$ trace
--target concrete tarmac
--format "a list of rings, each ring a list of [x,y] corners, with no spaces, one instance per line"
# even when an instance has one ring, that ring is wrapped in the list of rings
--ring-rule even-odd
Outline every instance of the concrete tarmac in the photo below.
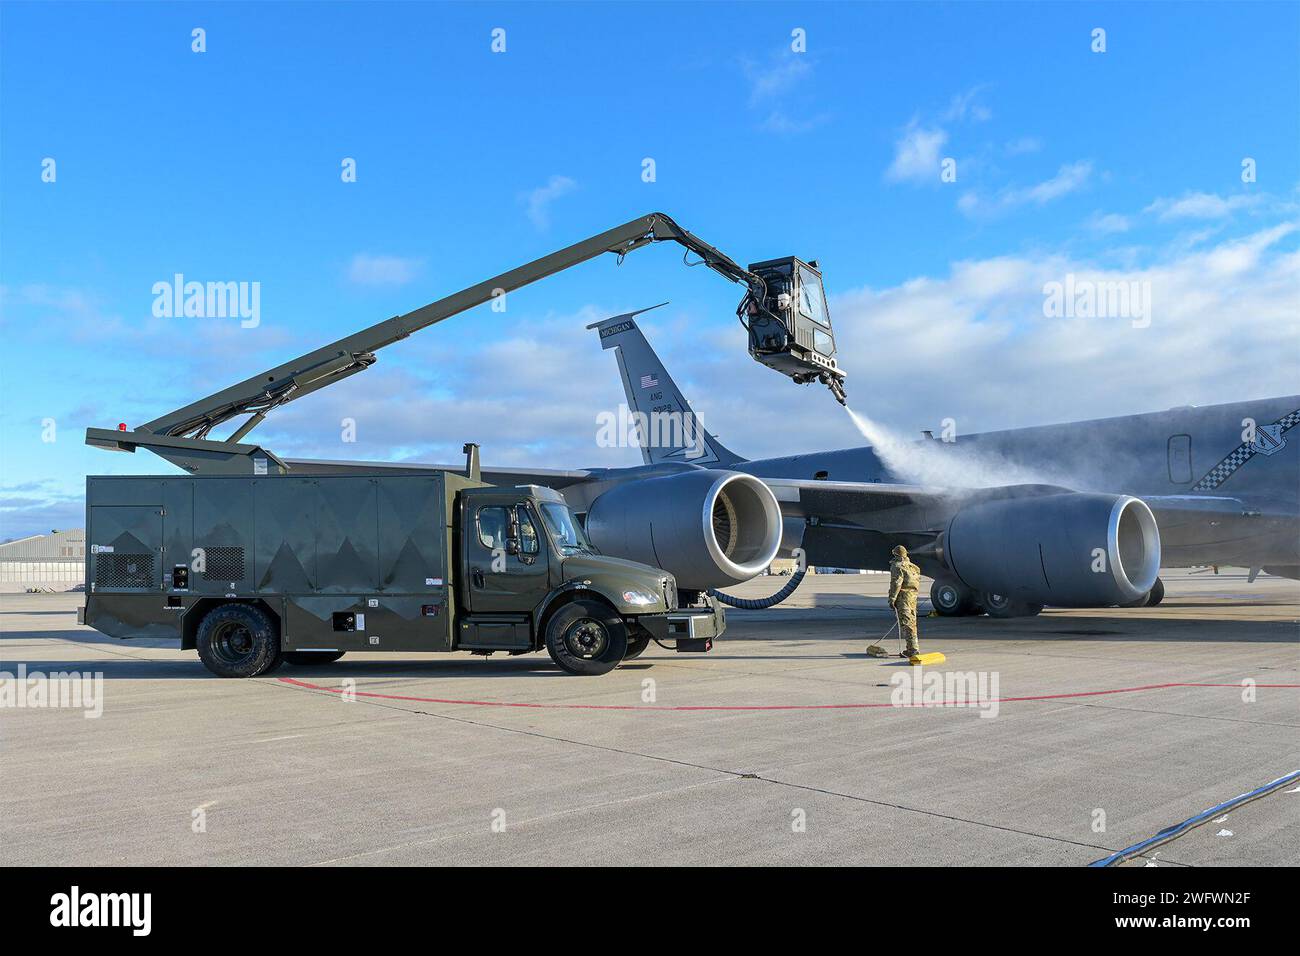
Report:
[[[0,672],[103,674],[101,716],[73,707],[0,707],[0,861],[7,865],[392,864],[688,864],[1083,865],[1300,767],[1300,583],[1273,577],[1171,571],[1164,603],[1153,609],[1051,610],[1027,619],[921,618],[922,646],[946,654],[946,663],[921,670],[863,653],[891,624],[885,575],[811,575],[790,602],[765,612],[731,612],[729,632],[708,655],[679,655],[652,645],[642,658],[598,679],[566,676],[546,657],[351,654],[332,666],[290,667],[251,681],[216,680],[187,652],[149,641],[117,641],[74,623],[83,594],[0,596]],[[1148,854],[1156,865],[1300,865],[1300,789],[1288,786]],[[784,579],[762,577],[735,590],[748,597],[771,593]]]

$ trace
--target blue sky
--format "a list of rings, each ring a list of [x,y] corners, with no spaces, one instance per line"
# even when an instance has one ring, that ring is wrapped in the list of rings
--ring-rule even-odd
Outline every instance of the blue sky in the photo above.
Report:
[[[151,455],[117,456],[82,445],[84,427],[140,423],[282,360],[656,208],[743,262],[793,253],[822,261],[854,406],[908,433],[951,415],[968,431],[1294,392],[1298,375],[1296,208],[1300,178],[1300,7],[1280,4],[481,4],[4,4],[0,9],[0,276],[5,342],[0,537],[77,525],[84,474],[169,470]],[[588,264],[512,296],[505,315],[476,309],[383,352],[376,368],[284,410],[253,434],[282,455],[453,461],[463,440],[482,441],[485,461],[558,467],[636,462],[634,449],[595,448],[594,413],[622,401],[612,361],[582,326],[609,314],[671,299],[645,326],[710,429],[752,456],[859,444],[853,427],[822,390],[798,389],[748,360],[733,312],[739,289],[660,248]],[[1154,302],[1151,326],[1044,318],[1042,285],[1068,274],[1149,281]],[[178,273],[194,280],[260,283],[260,324],[244,330],[234,318],[154,318],[152,286]],[[357,442],[340,443],[342,418],[356,420]],[[956,160],[957,181],[941,183],[939,162]],[[356,159],[357,182],[340,181],[345,157]],[[506,30],[506,52],[491,52],[492,29]],[[206,53],[191,51],[193,28],[206,30]],[[1092,52],[1094,28],[1105,29],[1106,52]],[[1255,160],[1256,182],[1241,181],[1245,157]],[[806,52],[791,50],[794,29],[806,31]],[[641,180],[645,157],[656,161],[655,182]],[[45,158],[55,160],[55,182],[41,181]]]

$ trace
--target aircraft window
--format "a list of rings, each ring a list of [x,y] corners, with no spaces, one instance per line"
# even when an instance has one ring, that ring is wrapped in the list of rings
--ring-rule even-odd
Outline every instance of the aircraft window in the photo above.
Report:
[[[486,506],[480,508],[478,512],[478,531],[481,544],[490,549],[505,548],[508,528],[507,509],[503,506]]]
[[[522,504],[517,507],[517,520],[519,529],[520,553],[527,555],[535,555],[539,553],[539,542],[537,530],[532,520],[529,508]]]

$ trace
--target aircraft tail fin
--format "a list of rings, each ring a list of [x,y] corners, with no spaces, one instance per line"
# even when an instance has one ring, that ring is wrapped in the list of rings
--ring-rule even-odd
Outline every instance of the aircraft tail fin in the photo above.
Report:
[[[645,463],[681,462],[706,466],[731,465],[746,460],[728,449],[706,431],[636,323],[635,317],[648,309],[643,309],[605,319],[587,327],[597,329],[603,349],[614,349],[626,396],[626,413],[634,423]]]

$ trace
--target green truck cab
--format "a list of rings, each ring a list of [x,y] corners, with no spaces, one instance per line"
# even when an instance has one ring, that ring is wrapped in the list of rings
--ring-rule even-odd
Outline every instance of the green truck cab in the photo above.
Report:
[[[653,639],[682,652],[706,652],[725,628],[725,615],[718,603],[680,609],[674,577],[659,568],[598,554],[557,491],[537,486],[494,487],[448,471],[421,475],[397,475],[92,477],[87,480],[87,596],[79,620],[115,638],[168,637],[198,651],[201,661],[219,677],[253,677],[281,664],[325,664],[351,651],[525,653],[547,650],[557,665],[572,674],[599,675],[642,653]]]

